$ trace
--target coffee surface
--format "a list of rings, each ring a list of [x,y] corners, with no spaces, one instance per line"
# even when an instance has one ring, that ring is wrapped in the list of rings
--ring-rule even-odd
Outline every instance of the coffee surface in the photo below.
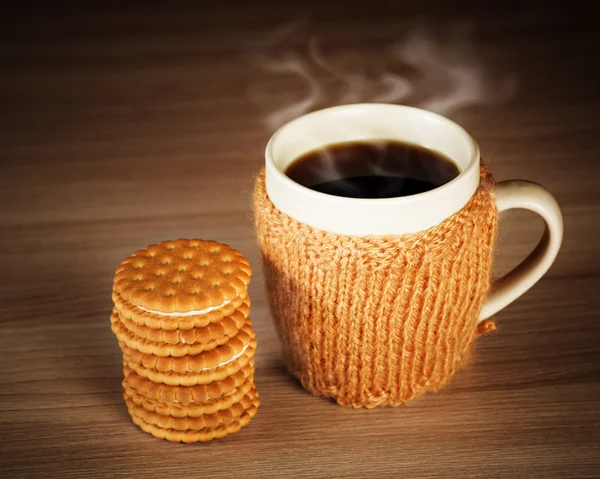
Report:
[[[407,196],[425,192],[443,185],[458,176],[460,172],[455,163],[443,154],[418,145],[388,140],[384,141],[362,141],[333,144],[307,153],[293,161],[284,172],[287,176],[298,183],[315,191],[337,196],[355,198],[390,198]]]

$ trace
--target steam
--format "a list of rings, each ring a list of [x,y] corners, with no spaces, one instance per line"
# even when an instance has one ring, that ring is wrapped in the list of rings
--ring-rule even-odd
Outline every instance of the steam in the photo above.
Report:
[[[383,72],[378,78],[369,80],[366,75],[355,71],[345,71],[337,70],[324,56],[321,50],[318,38],[315,37],[308,42],[308,53],[311,60],[321,69],[345,84],[345,91],[336,104],[343,104],[360,102],[364,98],[372,96],[372,92],[381,91],[371,100],[377,102],[385,102],[390,103],[399,102],[409,95],[412,90],[412,86],[406,79],[388,72]],[[360,59],[353,59],[358,63]]]
[[[404,41],[394,47],[395,57],[418,72],[422,78],[423,87],[428,89],[430,96],[417,105],[422,108],[442,114],[447,115],[460,108],[472,105],[499,104],[507,101],[516,93],[517,81],[515,75],[504,75],[494,79],[483,67],[476,53],[457,28],[459,36],[455,33],[447,42],[436,41],[426,30],[414,30],[408,33]]]
[[[292,53],[288,53],[276,62],[268,61],[258,57],[256,63],[260,67],[265,71],[277,75],[284,75],[288,74],[295,75],[301,79],[306,85],[306,96],[272,112],[267,116],[266,123],[270,128],[275,129],[294,118],[298,117],[309,111],[318,105],[322,99],[322,90],[317,80],[313,77],[303,61]]]
[[[462,24],[453,25],[436,36],[426,28],[411,29],[399,42],[392,43],[376,55],[366,55],[351,51],[337,51],[335,56],[325,54],[324,44],[319,37],[306,38],[301,35],[307,19],[280,27],[255,43],[247,59],[261,70],[280,79],[282,87],[274,89],[271,83],[254,84],[248,91],[250,100],[263,109],[265,125],[273,131],[285,123],[310,111],[329,106],[361,102],[376,102],[409,104],[448,116],[466,106],[498,104],[506,102],[516,93],[517,77],[510,74],[493,75],[484,65],[468,36],[468,29]],[[298,80],[304,85],[304,93],[298,97],[288,96],[285,84],[296,85],[291,89],[296,92]]]

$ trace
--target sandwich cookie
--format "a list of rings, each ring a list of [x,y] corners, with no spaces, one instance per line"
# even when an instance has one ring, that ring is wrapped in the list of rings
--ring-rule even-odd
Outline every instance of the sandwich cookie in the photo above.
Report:
[[[184,404],[171,402],[162,402],[153,398],[146,397],[138,393],[124,381],[124,392],[126,399],[130,399],[133,403],[149,412],[156,413],[167,417],[167,415],[179,418],[188,417],[199,417],[206,414],[212,414],[220,410],[224,410],[230,408],[234,404],[240,401],[256,387],[253,379],[249,379],[242,385],[231,392],[221,397],[201,402]]]
[[[170,428],[164,428],[148,423],[141,418],[135,415],[134,411],[128,410],[134,424],[138,426],[144,431],[157,438],[165,439],[171,442],[182,442],[186,443],[207,442],[217,439],[224,438],[230,434],[238,432],[241,428],[247,425],[257,413],[260,402],[258,398],[254,400],[253,405],[242,414],[239,419],[234,420],[230,424],[219,426],[215,428],[206,428],[198,430],[193,430],[181,431]]]
[[[200,384],[207,384],[216,381],[220,381],[236,373],[250,362],[254,358],[256,345],[256,339],[252,338],[242,349],[239,353],[226,360],[211,367],[211,366],[195,371],[191,370],[177,371],[170,370],[162,371],[149,367],[145,366],[139,362],[139,353],[128,348],[122,343],[119,344],[123,352],[124,365],[128,366],[140,376],[144,377],[152,381],[172,386],[192,386]],[[130,353],[137,356],[138,361],[131,358]]]
[[[154,398],[158,401],[165,403],[173,403],[176,405],[183,405],[205,403],[230,394],[245,383],[254,375],[254,364],[252,360],[247,365],[243,367],[237,372],[229,376],[222,380],[193,386],[169,386],[164,384],[151,381],[145,377],[139,375],[126,365],[124,369],[125,378],[122,385],[129,388],[145,398]]]
[[[181,333],[186,333],[187,340],[174,344],[163,342],[158,342],[141,337],[127,328],[126,323],[120,318],[118,313],[114,310],[110,319],[111,323],[111,329],[118,339],[128,347],[143,353],[161,357],[182,357],[188,355],[197,355],[205,351],[209,351],[230,341],[232,337],[236,336],[244,325],[247,318],[244,311],[239,310],[217,323],[212,323],[205,327],[181,331]],[[147,330],[158,331],[163,330],[152,330],[144,326]]]
[[[162,415],[155,412],[151,412],[138,405],[130,398],[124,395],[128,410],[136,416],[143,419],[147,423],[152,424],[167,429],[171,428],[182,431],[193,430],[198,430],[206,428],[214,428],[223,425],[227,425],[240,418],[242,414],[254,405],[254,401],[258,399],[258,394],[255,389],[252,389],[237,402],[233,403],[229,408],[221,409],[211,413],[207,413],[196,416],[175,417],[168,415]]]
[[[184,344],[207,343],[224,336],[233,336],[241,327],[248,316],[250,311],[250,299],[247,295],[239,308],[235,310],[229,315],[216,322],[212,322],[203,327],[195,327],[188,329],[180,329],[170,330],[150,328],[146,326],[135,323],[126,317],[119,313],[119,309],[113,308],[113,314],[117,313],[122,326],[133,334],[141,339],[145,339],[155,343],[180,344]]]
[[[117,270],[113,283],[113,299],[120,314],[134,322],[151,328],[171,330],[205,326],[210,323],[218,321],[239,308],[246,296],[252,270],[247,259],[238,251],[228,246],[213,241],[181,240],[167,241],[141,249],[123,261]]]

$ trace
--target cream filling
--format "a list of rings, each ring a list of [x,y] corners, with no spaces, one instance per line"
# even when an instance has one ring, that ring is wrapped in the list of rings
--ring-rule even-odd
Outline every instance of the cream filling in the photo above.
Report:
[[[216,369],[229,363],[233,361],[242,356],[249,346],[251,342],[248,342],[239,353],[235,355],[226,361],[222,362],[217,365],[213,367],[205,368],[199,370],[200,371],[205,371],[209,370]],[[194,372],[198,371],[198,370],[194,371],[195,370],[187,370],[187,372]]]
[[[153,310],[147,309],[141,306],[136,306],[139,310],[160,316],[171,317],[185,317],[205,314],[215,310],[221,309],[231,302],[231,300],[225,300],[221,305],[209,307],[205,309],[201,310],[196,310],[185,312],[164,312]]]

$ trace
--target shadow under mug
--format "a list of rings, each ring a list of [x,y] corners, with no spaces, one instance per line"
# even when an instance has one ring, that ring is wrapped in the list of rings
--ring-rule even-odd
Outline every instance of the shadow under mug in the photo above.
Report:
[[[254,199],[255,218],[273,317],[282,341],[287,367],[311,393],[335,398],[342,405],[360,407],[402,403],[427,390],[438,390],[469,357],[477,324],[513,302],[541,278],[554,261],[562,242],[562,216],[554,197],[539,185],[518,179],[495,184],[488,169],[481,165],[478,144],[463,128],[445,117],[412,107],[384,104],[353,104],[312,112],[281,127],[267,144],[264,175],[258,177]],[[461,172],[455,179],[428,192],[398,198],[366,199],[339,197],[317,192],[295,182],[283,173],[292,161],[308,152],[336,142],[394,140],[417,144],[444,154],[455,162]],[[507,275],[490,285],[491,269],[498,213],[511,208],[524,208],[538,213],[546,222],[545,234],[530,255]]]

